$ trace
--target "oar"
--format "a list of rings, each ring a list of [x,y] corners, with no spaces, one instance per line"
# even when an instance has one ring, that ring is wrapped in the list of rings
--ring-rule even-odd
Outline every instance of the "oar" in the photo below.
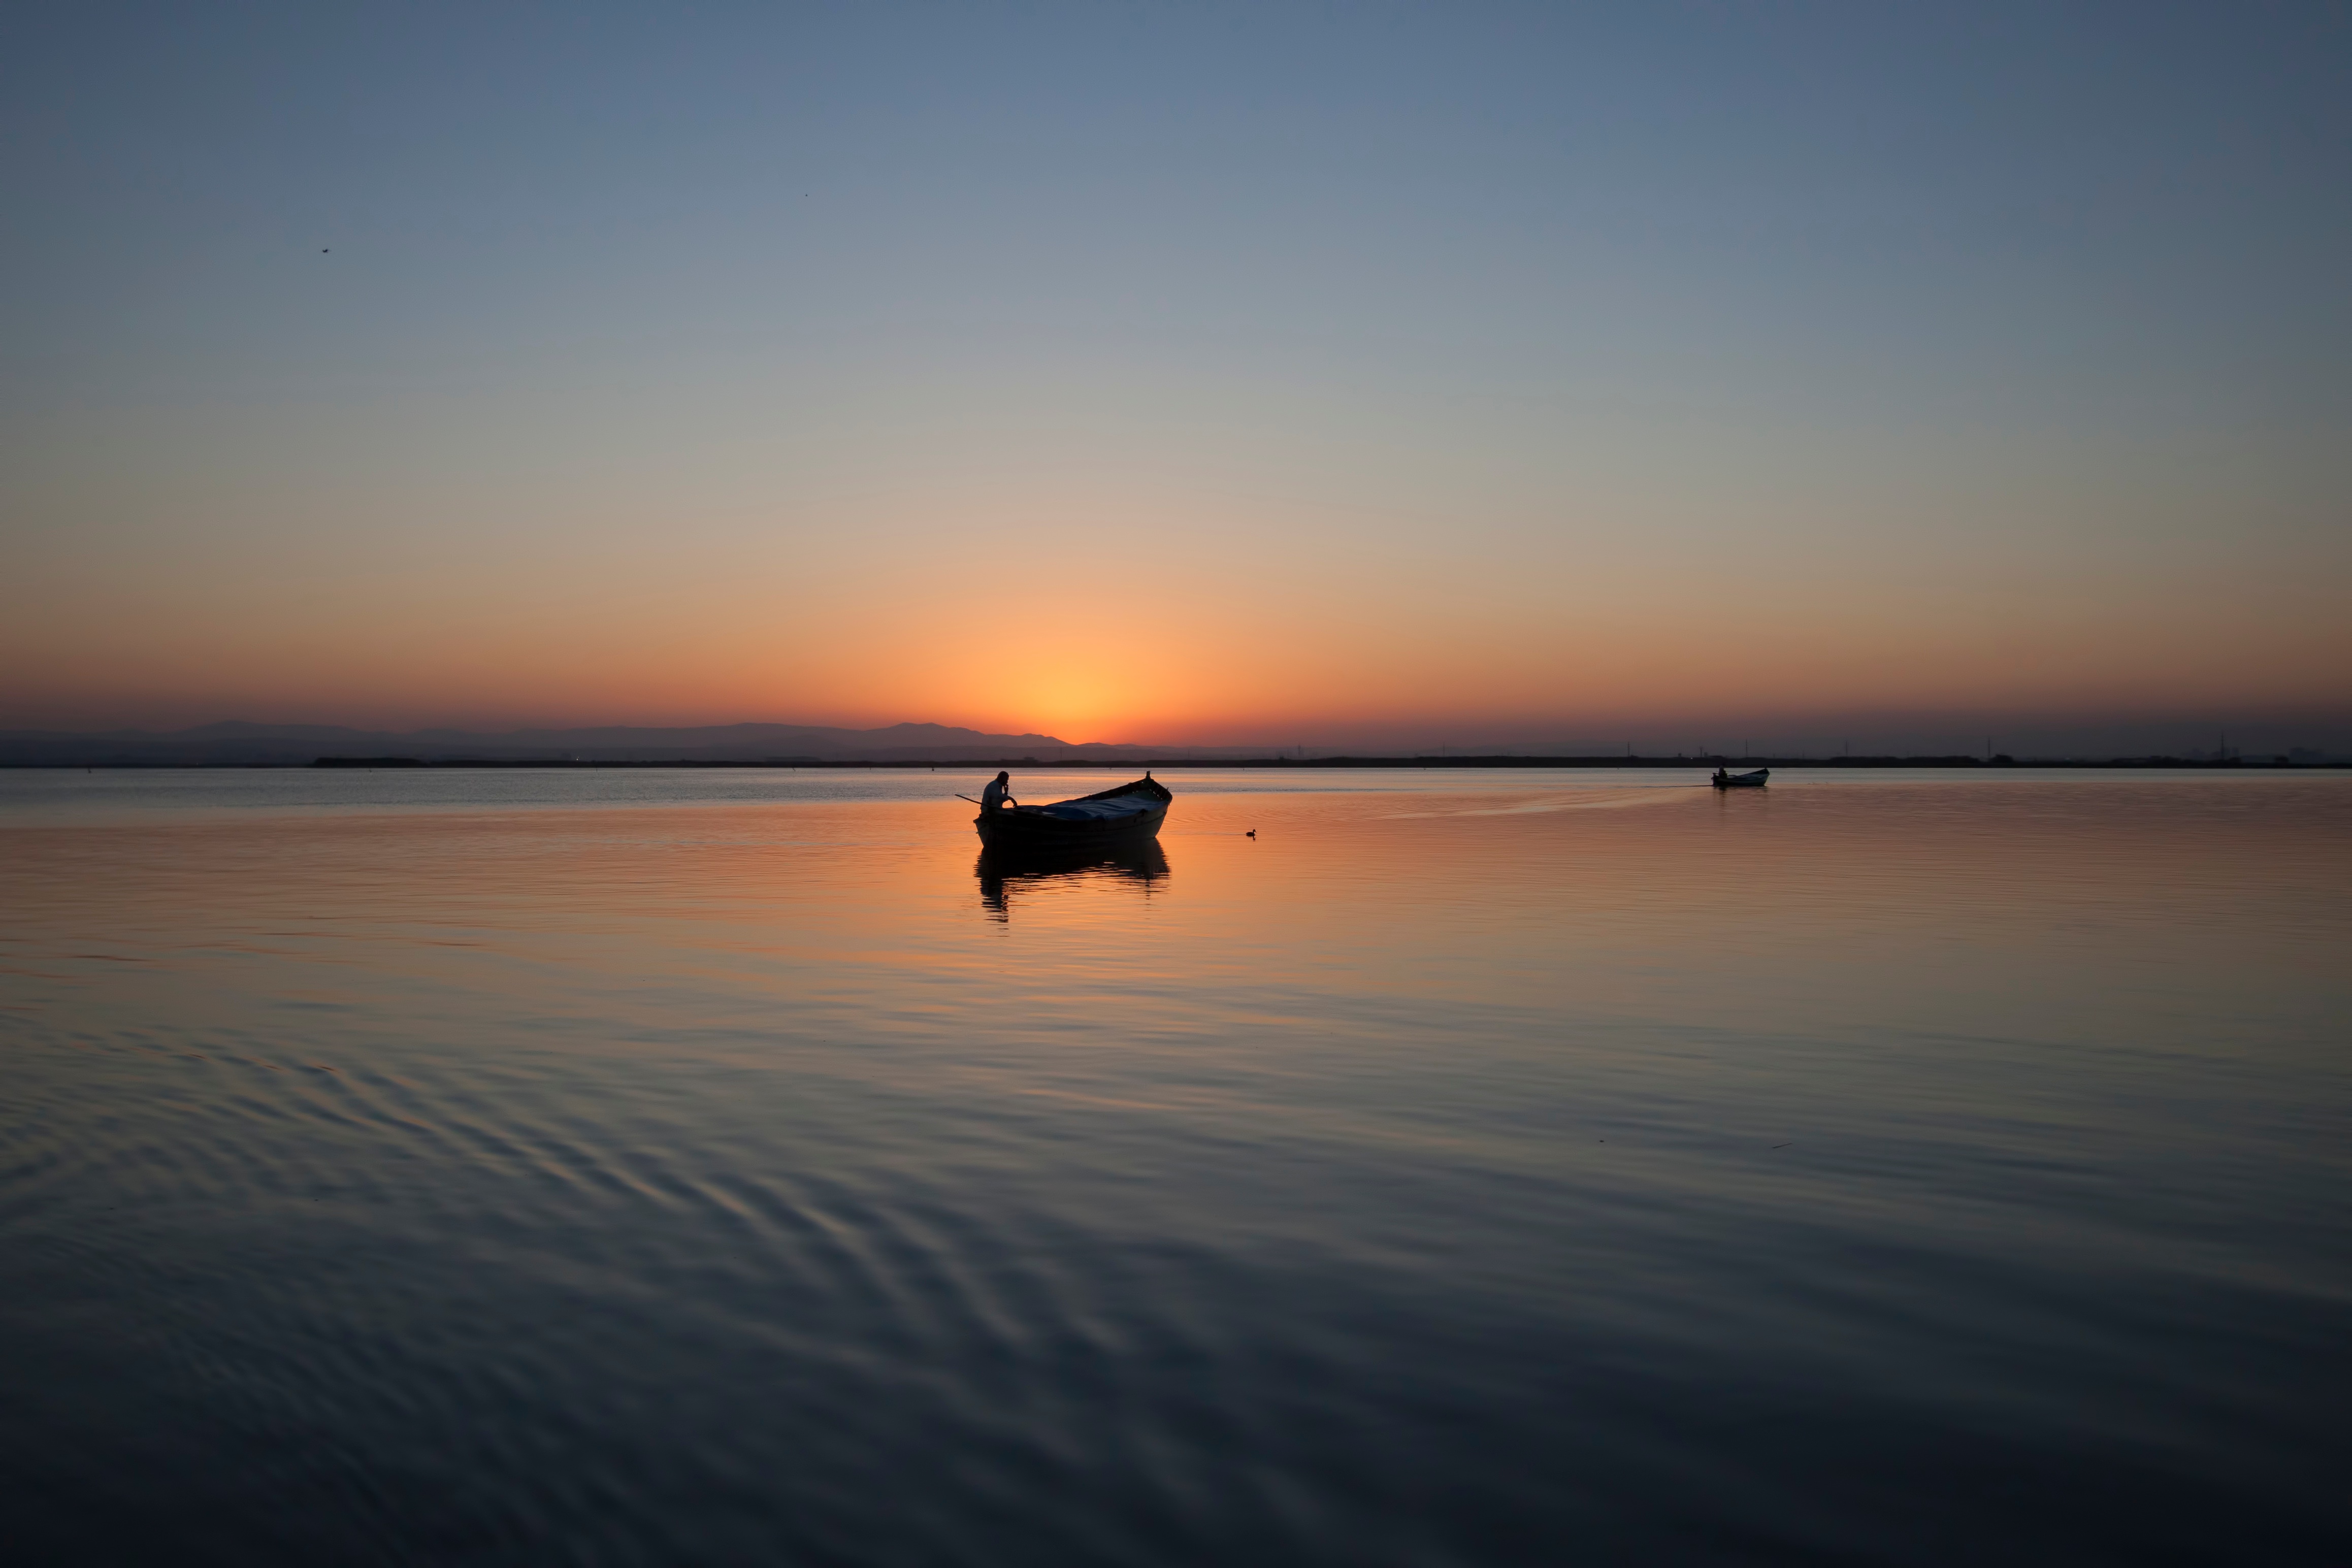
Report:
[[[954,797],[965,800],[972,804],[981,805],[984,805],[984,803],[974,799],[973,797],[964,796],[959,794]]]

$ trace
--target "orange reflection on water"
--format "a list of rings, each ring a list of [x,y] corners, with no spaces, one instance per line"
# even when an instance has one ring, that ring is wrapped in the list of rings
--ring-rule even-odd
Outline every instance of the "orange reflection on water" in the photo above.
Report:
[[[739,1022],[753,1013],[919,1037],[972,1008],[1009,1009],[1043,1029],[1227,1035],[1408,998],[1526,1017],[1614,1016],[1708,1028],[1788,1018],[1809,1027],[2093,1028],[2101,1011],[2148,1011],[2150,1027],[2269,1010],[2334,974],[2348,928],[2341,868],[2352,861],[2352,793],[2337,779],[1803,785],[1730,797],[1696,787],[1596,788],[1554,783],[1448,793],[1186,794],[1159,845],[1105,863],[1000,865],[981,855],[961,803],[681,805],[638,809],[320,816],[7,830],[0,951],[15,1010],[94,1005],[235,1009],[293,998],[397,1013],[417,989],[529,997],[605,1033],[698,1009]]]

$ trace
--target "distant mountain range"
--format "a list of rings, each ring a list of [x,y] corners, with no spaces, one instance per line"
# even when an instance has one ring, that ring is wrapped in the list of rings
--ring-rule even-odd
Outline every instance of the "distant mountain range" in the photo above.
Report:
[[[305,764],[323,757],[395,757],[429,763],[467,761],[650,763],[801,762],[817,763],[1118,759],[1139,753],[1137,747],[1093,743],[1075,745],[1044,734],[1001,735],[929,723],[904,723],[871,730],[756,723],[690,728],[607,727],[479,732],[443,730],[393,732],[334,726],[222,722],[171,732],[132,731],[90,733],[27,731],[0,731],[0,766],[242,765]]]

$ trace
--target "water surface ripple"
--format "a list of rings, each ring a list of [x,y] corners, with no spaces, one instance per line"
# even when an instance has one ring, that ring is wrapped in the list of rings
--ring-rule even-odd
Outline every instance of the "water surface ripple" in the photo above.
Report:
[[[1177,774],[1178,804],[1157,851],[1046,868],[981,858],[955,774],[0,774],[0,1509],[14,1561],[424,1563],[2339,1563],[2352,1559],[2341,1415],[2352,1397],[2352,778],[2031,774],[1806,779],[1727,798],[1684,774]]]

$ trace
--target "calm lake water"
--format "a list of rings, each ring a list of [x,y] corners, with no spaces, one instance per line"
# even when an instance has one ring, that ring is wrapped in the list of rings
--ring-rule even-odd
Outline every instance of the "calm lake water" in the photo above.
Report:
[[[1689,773],[1183,773],[1159,850],[1084,870],[1008,872],[979,862],[963,773],[0,773],[0,1528],[9,1561],[261,1563],[2342,1563],[2352,1560],[2352,776],[1789,774],[1766,792],[1717,795]],[[1109,781],[1016,776],[1041,801]]]

